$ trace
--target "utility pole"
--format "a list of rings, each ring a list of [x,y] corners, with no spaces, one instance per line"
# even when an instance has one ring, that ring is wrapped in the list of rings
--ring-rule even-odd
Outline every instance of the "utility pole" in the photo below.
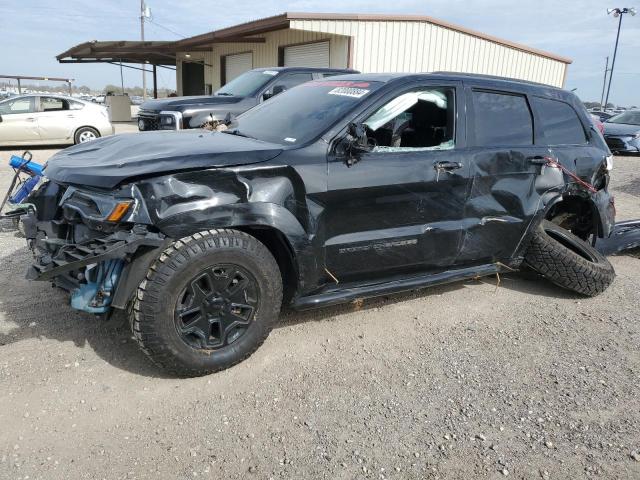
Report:
[[[122,59],[120,59],[120,67],[121,85],[121,92],[123,96],[125,92],[124,89],[123,72]]]
[[[143,43],[145,39],[144,34],[144,22],[146,13],[145,10],[145,5],[144,0],[140,0],[140,20],[141,36],[141,40]],[[143,99],[145,100],[147,99],[146,78],[146,70],[144,62],[142,65],[142,73],[143,95]]]
[[[606,64],[604,74],[603,85],[601,99],[600,106],[601,104],[601,110],[604,111],[606,107],[603,103],[604,102],[604,98],[606,86],[607,74],[609,70],[608,68],[609,58],[607,55],[606,60]]]
[[[618,28],[617,33],[611,70],[609,77],[609,82],[605,102],[605,108],[609,101],[609,97],[611,85],[616,58],[620,34],[622,19],[624,14],[629,13],[633,16],[636,14],[635,8],[628,8],[617,8],[609,9],[607,13],[619,18]]]

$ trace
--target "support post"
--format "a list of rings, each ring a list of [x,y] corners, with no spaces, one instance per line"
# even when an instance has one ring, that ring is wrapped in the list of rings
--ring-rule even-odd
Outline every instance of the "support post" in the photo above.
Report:
[[[141,36],[141,40],[143,43],[145,39],[144,30],[145,8],[144,0],[141,0],[140,5],[140,20]],[[146,70],[143,70],[142,75],[143,99],[145,100],[147,99],[146,82]]]
[[[158,98],[157,85],[157,69],[156,64],[153,64],[153,95],[156,100]]]
[[[18,89],[18,93],[20,94],[22,93],[21,86],[21,82],[19,78],[17,79]]]
[[[124,88],[123,71],[122,61],[121,58],[119,63],[120,65],[121,87],[121,92],[123,96],[125,92]]]

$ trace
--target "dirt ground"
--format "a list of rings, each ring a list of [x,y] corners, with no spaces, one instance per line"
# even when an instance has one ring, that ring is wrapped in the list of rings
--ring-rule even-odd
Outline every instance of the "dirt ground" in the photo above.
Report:
[[[30,256],[23,239],[10,230],[0,234],[0,479],[188,479],[194,478],[239,479],[379,479],[470,478],[640,479],[640,313],[640,260],[633,255],[612,257],[618,277],[605,294],[593,299],[578,298],[528,274],[504,276],[499,288],[492,278],[366,301],[360,310],[351,305],[304,313],[287,312],[266,342],[252,357],[228,371],[197,379],[166,378],[141,353],[127,330],[116,322],[100,323],[89,315],[70,310],[65,294],[44,283],[29,283],[23,278]],[[640,218],[640,158],[617,157],[613,176],[619,219]],[[0,192],[7,187],[10,171],[6,166],[11,150],[0,150]],[[56,150],[34,148],[34,160],[44,161]],[[117,130],[136,130],[129,124]]]

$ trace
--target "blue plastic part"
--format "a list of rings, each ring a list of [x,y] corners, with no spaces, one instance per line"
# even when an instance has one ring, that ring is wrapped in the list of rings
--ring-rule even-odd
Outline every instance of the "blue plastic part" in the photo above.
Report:
[[[118,259],[114,259],[101,262],[92,268],[86,269],[86,283],[72,292],[71,299],[71,307],[75,309],[90,313],[99,314],[105,313],[109,310],[113,295],[124,265],[124,260]]]
[[[25,172],[33,175],[37,175],[42,176],[43,172],[44,166],[32,161],[28,161],[21,157],[14,155],[12,155],[9,162],[9,165],[14,168],[19,169]]]
[[[14,204],[18,204],[22,202],[37,185],[42,177],[39,175],[35,175],[30,178],[23,183],[20,187],[9,199],[9,203]]]

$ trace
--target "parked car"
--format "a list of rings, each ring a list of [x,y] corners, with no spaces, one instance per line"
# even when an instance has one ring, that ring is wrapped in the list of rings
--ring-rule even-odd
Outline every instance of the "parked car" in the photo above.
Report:
[[[57,95],[21,95],[0,102],[0,145],[7,146],[47,144],[74,144],[83,143],[104,136],[114,134],[114,129],[109,119],[107,109],[92,103],[69,97]]]
[[[612,117],[604,123],[604,137],[611,151],[615,153],[640,153],[640,110],[628,110],[620,114]]]
[[[600,119],[598,115],[592,113],[590,116],[594,125],[598,130],[600,133],[604,135],[604,125],[603,123]]]
[[[591,113],[599,118],[601,122],[604,122],[613,116],[615,114],[611,112],[607,112],[599,110],[592,110]]]
[[[107,317],[114,309],[128,309],[136,341],[153,361],[177,375],[196,376],[230,367],[257,350],[275,324],[283,301],[297,310],[319,307],[513,270],[525,264],[560,286],[590,297],[604,291],[616,275],[610,263],[590,245],[593,239],[611,234],[615,209],[608,187],[612,156],[578,98],[565,90],[520,81],[462,74],[370,75],[341,76],[304,83],[240,115],[225,132],[195,130],[115,136],[64,150],[50,159],[44,173],[50,180],[26,199],[33,208],[22,217],[26,238],[37,256],[27,275],[32,280],[48,280],[71,293],[72,307]]]
[[[273,67],[256,69],[243,73],[218,90],[213,95],[178,97],[150,100],[142,104],[138,116],[138,126],[140,131],[153,130],[171,130],[197,128],[224,119],[228,113],[238,115],[263,101],[297,85],[309,81],[335,75],[356,72],[352,70],[297,67]]]

